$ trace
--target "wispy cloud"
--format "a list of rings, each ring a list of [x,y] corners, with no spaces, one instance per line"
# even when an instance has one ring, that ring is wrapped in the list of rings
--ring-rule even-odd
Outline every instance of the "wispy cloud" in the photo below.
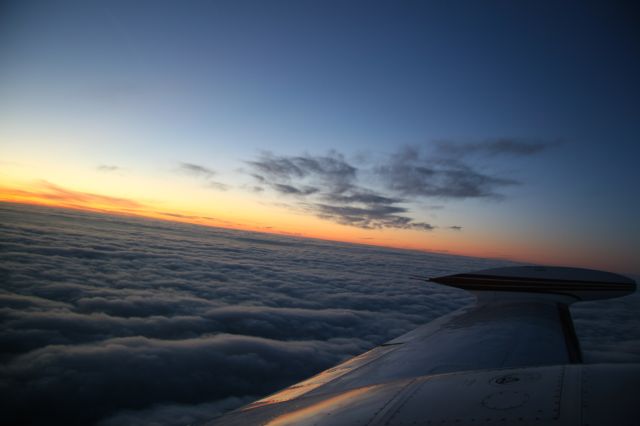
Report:
[[[123,169],[119,166],[102,164],[97,167],[98,172],[99,171],[104,172],[111,172],[120,171]]]
[[[500,155],[509,156],[529,156],[537,154],[559,144],[559,142],[538,141],[534,141],[515,138],[498,138],[478,142],[460,143],[441,141],[436,143],[438,154],[443,155],[448,158],[472,155],[496,156]]]
[[[225,191],[229,189],[229,185],[219,182],[209,180],[206,184],[206,186],[212,189],[223,191]]]
[[[179,166],[179,170],[183,173],[188,174],[197,178],[203,179],[205,182],[205,186],[213,189],[225,191],[225,190],[229,189],[229,186],[223,183],[214,180],[213,177],[217,175],[216,171],[207,167],[200,165],[192,163],[182,162]]]
[[[191,163],[182,162],[180,165],[180,169],[181,171],[195,176],[207,178],[207,179],[215,176],[216,172],[213,170],[204,166],[199,165]]]

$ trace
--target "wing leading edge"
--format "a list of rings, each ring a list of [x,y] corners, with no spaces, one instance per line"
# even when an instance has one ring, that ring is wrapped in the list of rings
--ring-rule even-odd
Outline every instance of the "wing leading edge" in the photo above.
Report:
[[[635,282],[619,275],[581,269],[546,267],[515,267],[494,269],[468,274],[460,274],[434,278],[430,281],[472,291],[478,299],[476,304],[449,314],[302,382],[227,414],[214,424],[306,424],[305,419],[314,421],[308,424],[334,424],[336,419],[328,417],[340,407],[356,404],[349,412],[358,412],[358,407],[368,413],[360,414],[372,422],[362,424],[393,424],[386,421],[381,423],[380,411],[398,398],[424,381],[453,375],[459,379],[461,374],[474,382],[479,371],[495,372],[504,369],[541,368],[545,366],[564,366],[581,363],[581,353],[568,308],[569,304],[581,300],[621,296],[635,292]],[[546,368],[545,375],[556,377],[558,371]],[[319,412],[327,416],[323,422]]]

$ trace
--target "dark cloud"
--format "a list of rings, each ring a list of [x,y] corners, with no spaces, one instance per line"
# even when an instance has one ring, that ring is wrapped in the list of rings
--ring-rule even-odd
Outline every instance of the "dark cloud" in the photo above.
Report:
[[[512,138],[498,138],[479,142],[463,143],[446,142],[442,141],[437,143],[437,152],[447,158],[478,154],[479,155],[497,156],[498,155],[527,156],[537,154],[549,148],[558,144],[558,142],[535,141],[531,141]]]
[[[407,147],[392,156],[388,162],[377,167],[376,172],[383,180],[388,189],[403,196],[422,197],[435,197],[445,199],[488,198],[498,199],[504,197],[499,191],[503,188],[520,184],[516,180],[495,176],[479,171],[457,159],[444,159],[427,155],[416,147]]]
[[[279,194],[297,197],[296,206],[317,216],[341,224],[368,229],[379,229],[386,228],[432,230],[433,226],[427,223],[417,222],[409,216],[406,208],[399,206],[404,200],[396,197],[389,197],[376,191],[359,186],[357,180],[358,169],[347,162],[343,156],[335,151],[326,156],[311,156],[281,157],[266,153],[259,160],[248,162],[254,172],[249,174],[259,183],[266,185]]]
[[[461,226],[453,225],[455,226],[450,226],[448,227],[449,229],[457,231],[460,231],[464,228]]]
[[[432,276],[498,266],[501,262],[254,233],[74,211],[2,203],[0,207],[0,369],[0,409],[6,424],[180,424],[197,422],[291,384],[472,301],[470,296],[462,291],[429,285],[409,279],[409,275]],[[640,329],[637,325],[637,297],[572,307],[585,353],[590,361],[637,360]],[[386,200],[368,199],[371,205],[387,206]]]
[[[435,228],[431,225],[426,223],[415,222],[408,217],[399,215],[398,213],[405,213],[407,209],[387,204],[374,203],[363,207],[355,207],[347,205],[333,205],[318,203],[311,207],[320,217],[334,221],[343,224],[368,229],[392,228],[401,229],[412,229],[431,230]]]
[[[346,204],[359,203],[370,205],[390,206],[390,205],[402,202],[403,199],[386,197],[370,192],[351,192],[347,194],[328,194],[327,198],[332,201]],[[400,211],[406,211],[405,209]]]
[[[247,162],[256,172],[251,174],[260,182],[272,185],[284,185],[293,188],[294,182],[313,181],[332,193],[342,193],[351,187],[356,178],[357,169],[346,161],[344,156],[334,151],[325,156],[295,156],[291,157],[275,156],[270,153],[265,153],[256,161]]]
[[[475,198],[498,200],[505,198],[504,190],[522,184],[515,179],[494,174],[481,168],[465,158],[473,155],[492,156],[502,155],[527,156],[536,154],[550,147],[553,143],[525,141],[514,139],[497,139],[480,142],[462,144],[439,142],[431,152],[424,148],[407,146],[373,164],[371,159],[360,158],[360,168],[348,162],[342,154],[334,151],[325,156],[278,156],[271,153],[263,153],[257,160],[246,162],[250,167],[248,174],[254,178],[261,188],[268,187],[278,194],[295,197],[291,206],[341,224],[369,229],[386,228],[433,230],[435,226],[415,219],[415,213],[404,207],[416,201],[436,198],[446,200]]]
[[[180,171],[201,179],[205,180],[205,186],[216,190],[220,190],[224,191],[230,188],[229,186],[223,183],[213,180],[213,178],[217,173],[213,170],[207,167],[197,164],[181,162],[179,168]]]
[[[347,163],[342,156],[334,153],[324,157],[301,156],[297,157],[276,157],[266,152],[258,161],[253,161],[248,163],[257,171],[251,175],[260,183],[268,186],[277,193],[285,195],[292,195],[302,198],[306,196],[315,195],[312,199],[324,198],[329,200],[342,194],[351,188],[356,174],[356,169]],[[306,203],[306,209],[315,212],[317,206],[313,203]]]
[[[310,195],[318,192],[320,189],[309,186],[298,188],[291,185],[281,184],[275,183],[271,186],[278,192],[283,194],[306,195]]]

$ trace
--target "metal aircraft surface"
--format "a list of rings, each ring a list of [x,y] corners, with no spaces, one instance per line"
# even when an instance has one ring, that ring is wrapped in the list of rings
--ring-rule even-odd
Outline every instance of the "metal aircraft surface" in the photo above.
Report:
[[[584,364],[568,306],[575,302],[624,296],[635,292],[635,282],[623,276],[605,272],[571,268],[526,266],[493,269],[430,279],[430,281],[471,291],[477,296],[477,303],[449,314],[304,381],[231,412],[213,421],[208,425],[363,425],[590,425],[640,425],[640,364]]]

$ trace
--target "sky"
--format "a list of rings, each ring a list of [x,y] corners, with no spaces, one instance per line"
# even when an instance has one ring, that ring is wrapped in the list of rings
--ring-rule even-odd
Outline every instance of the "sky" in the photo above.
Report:
[[[625,273],[640,273],[640,242],[638,184],[640,65],[637,8],[624,2],[486,1],[416,2],[346,1],[25,1],[2,2],[0,21],[0,200],[52,205],[315,238],[531,262],[600,268]]]

